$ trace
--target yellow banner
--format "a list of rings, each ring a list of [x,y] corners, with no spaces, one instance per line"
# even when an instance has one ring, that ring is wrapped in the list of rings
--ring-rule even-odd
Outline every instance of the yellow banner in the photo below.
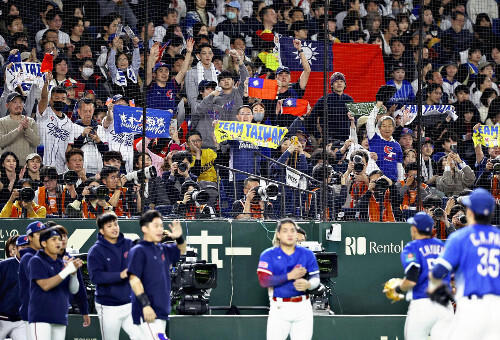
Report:
[[[215,128],[215,136],[218,143],[228,140],[239,140],[246,141],[258,146],[266,147],[276,149],[281,143],[288,131],[287,128],[281,127],[271,126],[260,124],[249,123],[234,121],[219,121]]]
[[[474,130],[472,138],[475,146],[480,144],[486,147],[500,146],[499,139],[499,127],[497,126],[480,125],[479,128]]]

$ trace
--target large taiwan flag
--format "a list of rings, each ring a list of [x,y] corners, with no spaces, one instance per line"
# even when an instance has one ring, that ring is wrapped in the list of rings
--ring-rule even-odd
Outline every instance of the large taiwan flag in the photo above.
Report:
[[[376,93],[381,85],[385,84],[384,71],[384,66],[382,52],[378,45],[366,44],[352,44],[337,43],[329,45],[328,54],[328,79],[333,72],[340,72],[344,74],[346,78],[347,85],[345,93],[353,97],[355,102],[359,102],[374,101]],[[320,97],[323,96],[323,73],[324,53],[323,42],[304,40],[302,42],[302,48],[307,59],[311,67],[311,72],[303,99],[307,100],[312,107]],[[281,37],[279,41],[280,43],[280,64],[289,68],[291,72],[291,82],[297,82],[303,70],[298,52],[293,45],[293,39],[288,37]],[[330,93],[329,79],[328,81],[328,90]]]

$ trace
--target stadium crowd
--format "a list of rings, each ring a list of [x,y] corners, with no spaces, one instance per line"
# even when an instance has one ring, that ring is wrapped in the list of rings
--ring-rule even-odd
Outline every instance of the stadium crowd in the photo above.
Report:
[[[419,61],[419,8],[410,1],[350,0],[332,2],[326,31],[323,26],[325,9],[322,1],[259,1],[241,0],[149,1],[147,15],[140,0],[113,0],[67,1],[55,0],[34,2],[2,1],[0,45],[3,91],[0,101],[0,191],[1,217],[94,217],[111,210],[121,217],[138,216],[144,209],[155,207],[164,213],[186,218],[221,216],[239,218],[263,218],[283,216],[345,220],[396,221],[408,218],[417,211],[417,173],[421,173],[421,208],[428,210],[442,226],[443,235],[464,225],[465,211],[459,199],[475,187],[484,187],[499,200],[500,148],[475,146],[472,140],[475,125],[500,125],[500,101],[496,77],[500,61],[497,2],[484,0],[424,1],[423,16],[424,47]],[[303,98],[311,72],[311,60],[303,53],[304,40],[324,41],[327,30],[330,42],[377,44],[382,50],[387,84],[396,88],[389,98],[377,98],[375,107],[365,117],[352,115],[344,104],[353,102],[348,89],[370,84],[347,84],[345,75],[335,71],[329,79],[330,92],[303,115],[280,114],[285,99]],[[142,139],[131,133],[115,133],[114,108],[119,105],[174,111],[169,130],[171,138]],[[289,128],[278,149],[259,147],[246,141],[217,142],[213,130],[219,120],[262,124]],[[424,105],[453,105],[455,113],[424,121],[421,127],[422,140],[417,140],[417,125],[404,108],[417,102],[419,67],[422,71],[422,96]],[[45,72],[38,85],[21,84],[13,73],[15,62],[39,63],[53,57],[52,72]],[[286,60],[272,62],[268,57],[278,50],[280,36],[291,37],[303,71],[293,84]],[[277,79],[278,89],[275,100],[249,97],[248,78]],[[267,200],[258,191],[266,187],[259,176],[282,184],[276,199]],[[299,174],[301,192],[289,184],[290,171]],[[134,173],[144,167],[154,169],[157,176]],[[416,145],[421,145],[421,170],[417,165]],[[323,166],[323,148],[326,143],[328,167]],[[327,190],[327,202],[323,202],[323,190]],[[328,118],[322,119],[325,104]],[[210,195],[197,195],[201,189]]]

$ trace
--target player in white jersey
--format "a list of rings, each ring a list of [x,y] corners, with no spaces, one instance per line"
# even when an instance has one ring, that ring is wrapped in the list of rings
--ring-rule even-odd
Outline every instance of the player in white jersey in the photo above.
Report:
[[[51,91],[51,96],[49,101],[48,94],[48,85],[52,77],[52,73],[46,72],[46,81],[43,87],[39,104],[38,104],[36,117],[38,130],[41,137],[41,144],[44,145],[44,152],[43,163],[52,165],[56,167],[58,173],[62,173],[66,171],[65,157],[65,153],[68,147],[68,144],[73,143],[75,136],[79,135],[84,131],[82,127],[74,125],[70,119],[63,113],[64,106],[66,105],[64,101],[67,94],[65,88],[61,87],[54,87]]]
[[[492,195],[484,189],[478,188],[473,191],[470,196],[462,199],[462,204],[467,207],[467,215],[468,226],[452,233],[445,243],[445,250],[436,261],[430,276],[429,291],[432,297],[439,298],[445,294],[441,280],[450,272],[455,272],[455,280],[457,308],[449,335],[446,339],[455,340],[469,340],[474,339],[489,340],[500,339],[500,323],[498,319],[500,311],[500,229],[492,226],[491,222],[495,207],[495,201]]]
[[[103,120],[103,125],[105,133],[105,138],[107,141],[110,150],[120,152],[125,162],[125,166],[127,173],[133,171],[133,158],[134,154],[133,143],[133,133],[125,133],[125,132],[117,134],[115,133],[114,124],[113,109],[114,105],[119,105],[128,106],[129,104],[127,100],[120,95],[113,96],[113,102],[108,106],[108,110],[107,115]]]

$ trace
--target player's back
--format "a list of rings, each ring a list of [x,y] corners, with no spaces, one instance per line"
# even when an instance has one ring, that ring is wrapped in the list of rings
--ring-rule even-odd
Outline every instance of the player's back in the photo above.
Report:
[[[446,249],[442,258],[450,264],[455,272],[455,276],[457,291],[457,296],[468,296],[475,295],[480,297],[489,294],[500,295],[500,282],[499,278],[500,270],[500,229],[491,226],[475,224],[475,225],[463,228],[451,235],[446,243]]]

